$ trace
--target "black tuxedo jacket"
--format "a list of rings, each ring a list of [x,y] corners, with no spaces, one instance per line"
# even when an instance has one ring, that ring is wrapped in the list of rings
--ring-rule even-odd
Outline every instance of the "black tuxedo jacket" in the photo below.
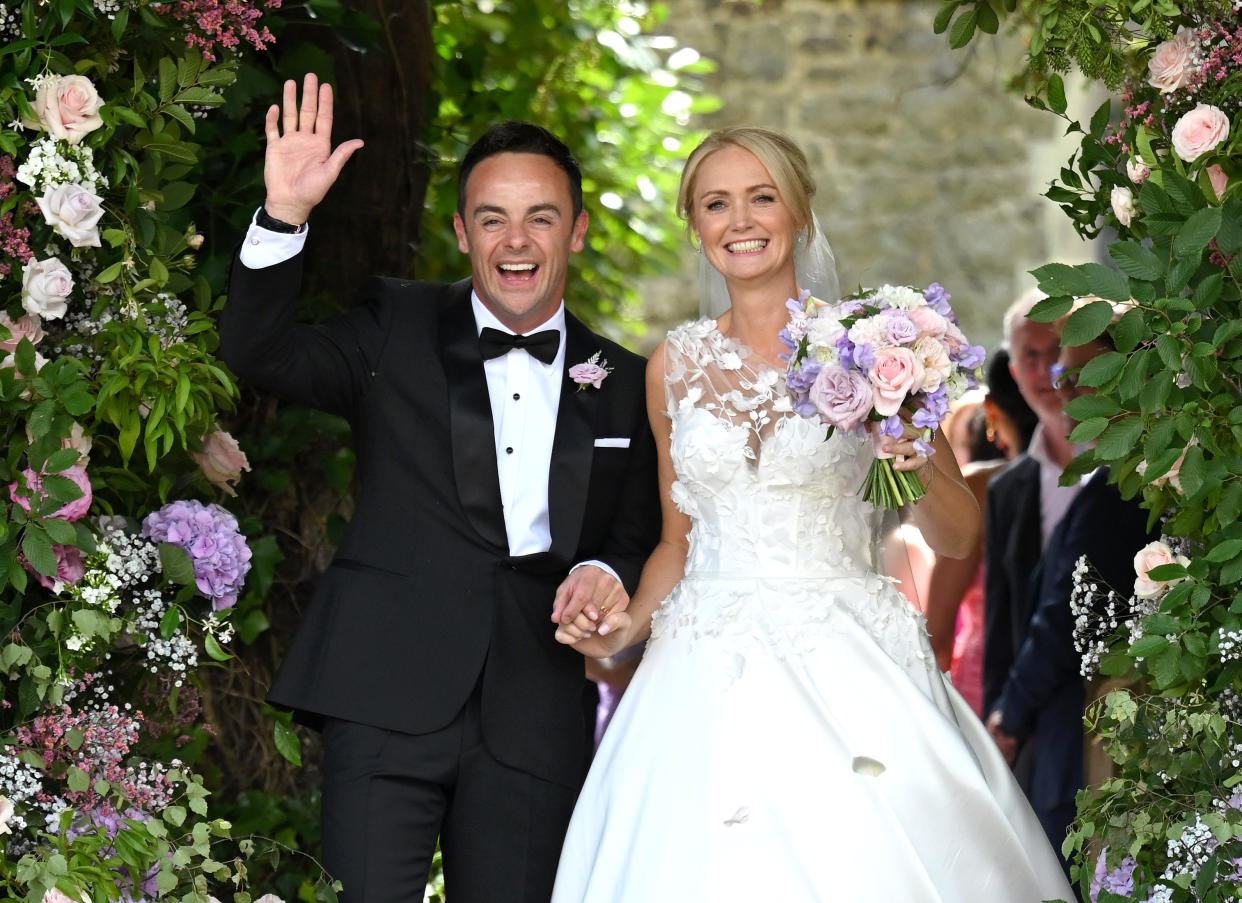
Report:
[[[985,619],[983,663],[983,710],[985,715],[993,709],[1024,639],[1035,605],[1031,577],[1040,559],[1042,548],[1040,480],[1040,463],[1024,453],[990,479],[985,496]]]
[[[1080,670],[1080,657],[1074,646],[1074,619],[1070,607],[1074,568],[1080,556],[1086,555],[1092,575],[1125,596],[1135,580],[1134,555],[1156,536],[1147,530],[1147,512],[1134,500],[1124,500],[1102,467],[1082,488],[1061,520],[1056,524],[1033,578],[1035,609],[996,705],[1002,712],[1002,730],[1022,740],[1031,765],[1023,788],[1037,812],[1073,808],[1076,792],[1084,786],[1083,767],[1085,685]]]
[[[221,356],[240,377],[285,399],[342,414],[351,422],[361,488],[347,533],[314,594],[270,691],[270,700],[311,719],[328,716],[419,735],[448,725],[481,680],[483,732],[493,756],[516,768],[572,787],[580,783],[587,754],[581,701],[585,668],[580,654],[556,642],[550,616],[555,589],[573,564],[591,558],[611,565],[631,592],[660,531],[655,451],[645,409],[644,360],[566,316],[566,365],[579,364],[599,350],[613,370],[598,389],[580,387],[564,374],[550,466],[549,503],[551,550],[532,556],[510,557],[500,499],[491,409],[467,280],[451,285],[391,279],[371,279],[357,308],[320,325],[297,325],[294,316],[302,266],[301,255],[279,265],[253,270],[234,260],[221,327]],[[594,445],[597,438],[628,438],[628,447]]]

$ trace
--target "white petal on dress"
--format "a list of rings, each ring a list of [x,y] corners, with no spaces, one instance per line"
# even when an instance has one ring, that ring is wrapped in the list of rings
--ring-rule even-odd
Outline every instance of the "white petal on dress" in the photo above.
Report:
[[[856,495],[870,460],[870,443],[839,433],[825,441],[824,428],[787,412],[780,375],[719,334],[711,320],[674,329],[666,347],[676,504],[694,520],[686,575],[657,613],[644,659],[614,716],[578,802],[563,850],[553,903],[669,903],[779,901],[1030,903],[1073,896],[1044,834],[982,724],[935,666],[921,615],[871,565],[872,506]]]

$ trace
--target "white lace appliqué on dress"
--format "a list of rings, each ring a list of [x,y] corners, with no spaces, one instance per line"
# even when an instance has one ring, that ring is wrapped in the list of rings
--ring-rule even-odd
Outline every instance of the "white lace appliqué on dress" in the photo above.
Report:
[[[867,441],[838,432],[825,440],[826,428],[792,413],[782,371],[721,334],[711,320],[688,324],[670,332],[665,349],[667,413],[671,421],[671,455],[677,478],[670,489],[673,502],[693,520],[685,578],[653,618],[653,638],[672,632],[731,638],[737,656],[761,645],[774,654],[806,654],[842,613],[863,624],[894,660],[908,666],[925,657],[921,616],[873,570],[871,545],[875,508],[856,494],[872,456]]]

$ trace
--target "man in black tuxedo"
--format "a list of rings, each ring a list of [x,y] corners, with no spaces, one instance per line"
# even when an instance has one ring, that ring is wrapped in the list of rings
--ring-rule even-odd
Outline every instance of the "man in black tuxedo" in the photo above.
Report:
[[[1156,536],[1147,528],[1148,515],[1136,499],[1125,500],[1108,478],[1108,468],[1099,468],[1087,478],[1062,519],[1057,523],[1032,578],[1035,606],[1022,643],[997,698],[989,727],[1003,749],[1021,743],[1030,763],[1023,789],[1058,855],[1075,812],[1075,793],[1084,787],[1084,711],[1087,691],[1080,670],[1080,656],[1074,646],[1074,618],[1069,605],[1078,558],[1086,556],[1092,580],[1124,592],[1134,583],[1134,555]],[[1085,345],[1065,347],[1060,352],[1060,392],[1065,401],[1094,390],[1077,386],[1077,372],[1094,356],[1114,349],[1108,334]]]
[[[324,726],[323,844],[326,867],[344,884],[344,901],[421,901],[437,836],[444,852],[446,888],[456,903],[544,902],[550,896],[560,845],[587,762],[583,657],[554,640],[555,623],[594,621],[626,604],[659,531],[655,451],[644,406],[644,359],[593,333],[563,309],[569,255],[581,250],[587,226],[578,165],[562,142],[530,123],[505,123],[490,130],[468,152],[461,166],[455,229],[461,250],[470,256],[473,278],[450,285],[391,279],[372,279],[356,308],[317,327],[294,323],[306,221],[361,140],[331,148],[332,89],[307,75],[300,110],[293,81],[266,119],[265,200],[232,268],[221,330],[222,357],[240,376],[287,399],[344,414],[352,426],[362,487],[348,531],[316,591],[271,689],[270,700]],[[574,381],[568,368],[593,359],[606,375],[597,384]]]

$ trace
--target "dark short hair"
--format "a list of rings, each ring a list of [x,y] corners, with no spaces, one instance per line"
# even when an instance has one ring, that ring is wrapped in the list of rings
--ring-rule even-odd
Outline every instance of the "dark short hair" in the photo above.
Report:
[[[1019,432],[1022,447],[1014,451],[1024,451],[1029,443],[1038,422],[1038,417],[1024,399],[1010,370],[1010,354],[1006,348],[996,350],[986,370],[986,382],[988,396],[1002,412],[1009,416]]]
[[[472,170],[484,159],[500,153],[532,153],[548,157],[566,174],[575,220],[583,208],[582,179],[579,164],[565,144],[545,128],[522,120],[509,120],[492,125],[468,150],[461,163],[459,171],[457,209],[460,214],[465,215],[467,181]]]

